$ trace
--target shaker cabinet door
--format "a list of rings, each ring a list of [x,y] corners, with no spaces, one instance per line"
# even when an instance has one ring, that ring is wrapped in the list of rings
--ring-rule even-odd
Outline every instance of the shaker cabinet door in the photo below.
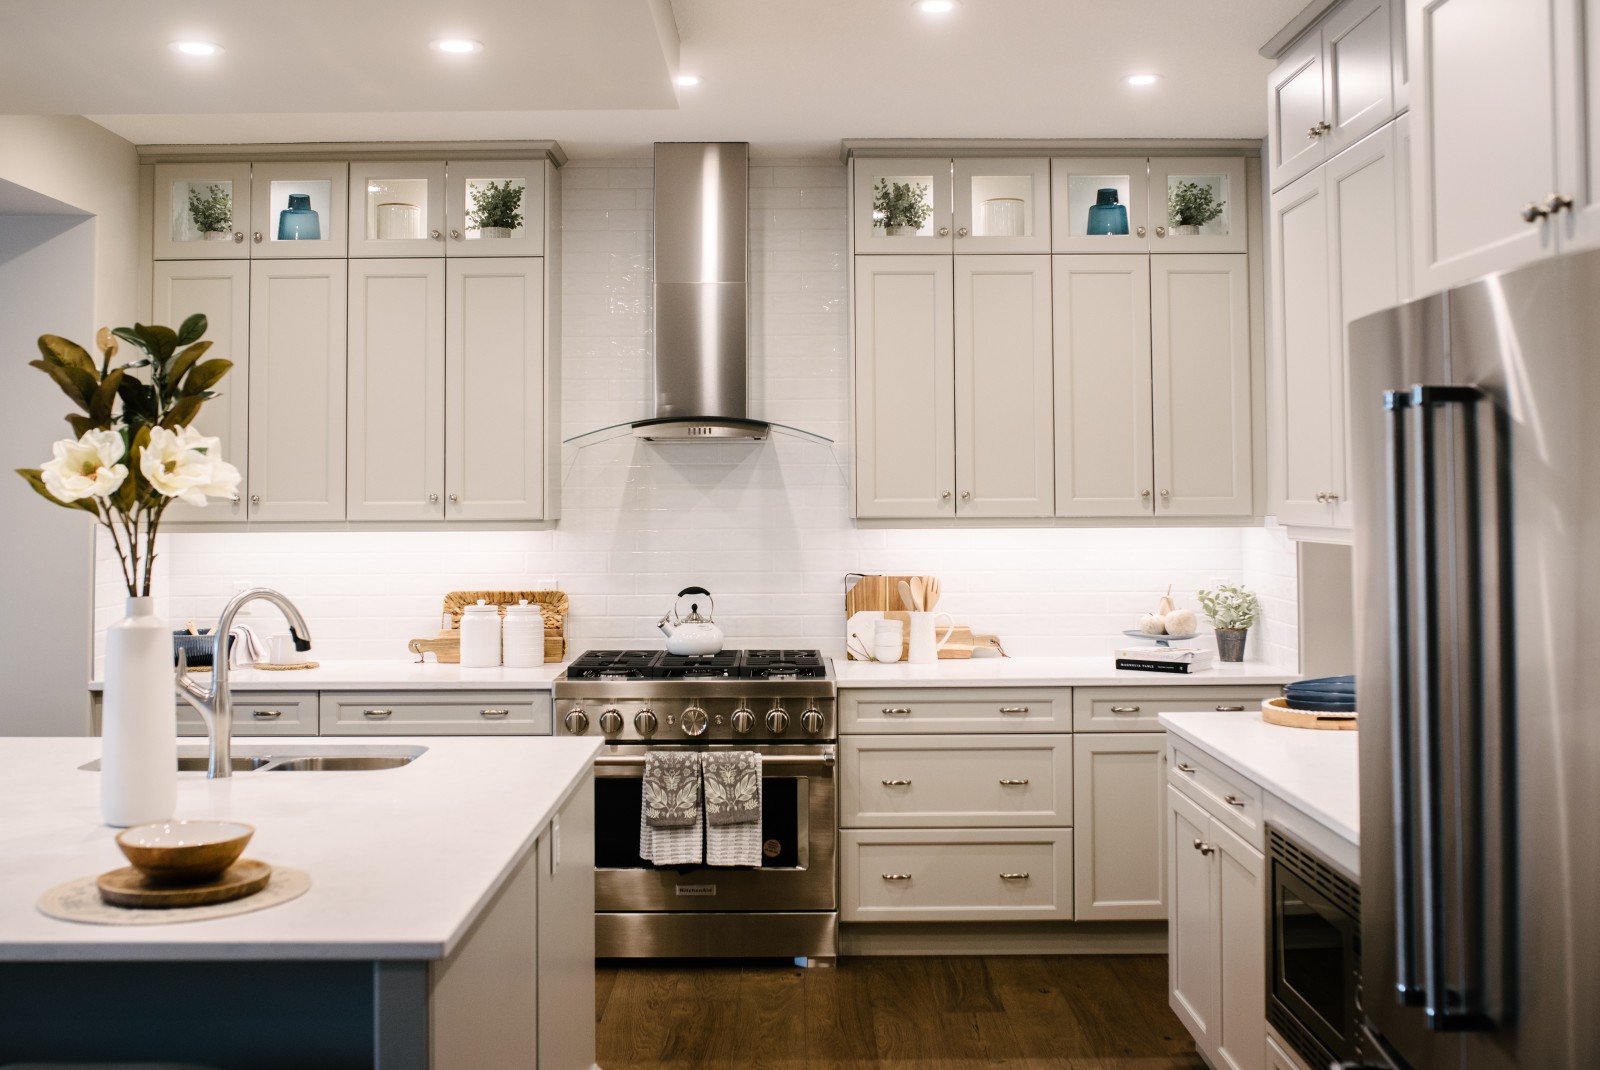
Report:
[[[254,259],[275,259],[343,258],[347,255],[348,164],[344,162],[256,163],[252,169],[250,256]]]
[[[446,270],[445,423],[446,516],[453,520],[535,520],[543,518],[545,473],[544,263],[542,258],[451,259]]]
[[[1175,788],[1167,788],[1169,903],[1168,934],[1169,1004],[1203,1053],[1213,1056],[1221,1031],[1221,966],[1216,930],[1220,904],[1213,845],[1209,842],[1211,823],[1207,812]],[[1257,927],[1264,927],[1263,919],[1257,917]]]
[[[436,258],[354,260],[349,262],[348,426],[348,518],[352,520],[438,520],[444,518],[444,260]]]
[[[955,260],[955,362],[957,515],[967,517],[1044,517],[1054,513],[1050,256],[1009,255],[1005,256],[958,256]]]
[[[316,521],[345,519],[346,323],[346,264],[336,260],[259,260],[251,263],[251,297],[249,386],[249,519],[259,521]]]
[[[1075,920],[1163,920],[1167,918],[1166,741],[1165,732],[1085,733],[1073,735]]]
[[[958,158],[953,163],[953,190],[954,248],[957,253],[1049,253],[1051,237],[1051,189],[1049,160],[1045,158],[1014,158],[984,159]]]
[[[1151,242],[1147,196],[1149,164],[1148,158],[1067,158],[1051,159],[1053,252],[1062,253],[1124,253],[1149,251]]]
[[[891,159],[858,159],[854,161],[854,252],[859,253],[927,254],[953,251],[954,225],[951,200],[952,162],[949,158]]]
[[[154,167],[153,246],[154,259],[247,259],[251,255],[247,232],[251,221],[251,166],[247,163],[209,163],[205,164],[161,164]]]
[[[447,166],[446,207],[447,239],[445,249],[448,256],[542,256],[545,252],[544,214],[547,163],[541,160],[514,161],[451,161]]]
[[[1391,0],[1347,0],[1326,19],[1321,31],[1325,85],[1325,119],[1331,128],[1325,135],[1327,155],[1330,159],[1391,119],[1394,112],[1390,4]]]
[[[1053,257],[1056,513],[1065,517],[1150,516],[1153,512],[1153,475],[1151,394],[1150,257],[1145,255],[1078,255]]]
[[[954,267],[950,256],[889,257],[859,256],[855,258],[855,305],[856,507],[860,518],[944,518],[955,517],[955,382],[953,329]]]
[[[1318,125],[1324,121],[1325,78],[1320,33],[1310,33],[1281,58],[1269,77],[1269,186],[1275,190],[1305,174],[1325,159],[1325,144]]]
[[[1266,981],[1265,921],[1268,911],[1263,854],[1213,821],[1210,836],[1215,852],[1210,858],[1216,871],[1218,972],[1221,988],[1220,1034],[1217,1038],[1215,1066],[1228,1070],[1262,1070],[1265,1058],[1265,1017],[1263,1004]]]
[[[354,257],[398,256],[405,257],[442,256],[446,254],[445,189],[445,166],[443,162],[362,161],[351,164],[349,188],[349,256]]]

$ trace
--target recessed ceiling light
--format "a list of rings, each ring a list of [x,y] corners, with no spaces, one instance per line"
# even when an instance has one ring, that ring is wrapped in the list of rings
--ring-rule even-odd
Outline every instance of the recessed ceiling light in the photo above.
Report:
[[[700,77],[686,74],[677,76],[675,80],[677,85],[681,87],[691,87],[700,84]]]
[[[957,5],[957,0],[917,0],[916,7],[922,12],[928,14],[946,14],[952,12]]]
[[[1159,79],[1160,76],[1153,74],[1135,74],[1125,78],[1126,83],[1131,86],[1147,86],[1155,84]]]
[[[199,41],[177,41],[169,43],[169,49],[182,54],[192,56],[213,56],[222,54],[224,50],[221,46],[214,43]]]
[[[430,47],[437,51],[452,54],[464,54],[480,52],[484,50],[484,45],[478,41],[466,39],[441,39],[430,42]]]

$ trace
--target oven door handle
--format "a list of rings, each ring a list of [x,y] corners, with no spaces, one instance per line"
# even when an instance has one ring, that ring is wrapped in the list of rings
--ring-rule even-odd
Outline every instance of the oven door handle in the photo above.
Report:
[[[821,752],[801,755],[773,754],[761,753],[763,769],[769,766],[785,767],[806,766],[821,766],[832,768],[836,763],[836,750],[829,746]],[[599,754],[595,760],[597,766],[616,767],[643,767],[646,759],[644,754]]]

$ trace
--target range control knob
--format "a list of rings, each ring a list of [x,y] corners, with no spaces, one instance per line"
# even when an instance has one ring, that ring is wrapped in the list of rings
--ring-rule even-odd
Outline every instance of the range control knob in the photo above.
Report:
[[[742,735],[747,734],[751,731],[755,723],[755,716],[749,709],[741,707],[732,713],[732,725],[735,732]]]
[[[644,707],[634,716],[633,723],[636,730],[641,736],[650,736],[655,732],[658,726],[658,718],[649,707]]]
[[[704,709],[695,705],[689,705],[683,711],[681,717],[681,727],[685,734],[691,736],[700,736],[706,732],[708,725],[708,715]]]
[[[824,726],[824,718],[822,713],[815,708],[808,708],[801,715],[801,724],[803,729],[807,734],[816,735],[822,731]]]
[[[614,707],[605,710],[599,715],[598,724],[603,733],[608,736],[613,736],[619,733],[623,726],[623,720],[620,711]]]
[[[775,707],[768,712],[765,719],[766,726],[769,732],[774,735],[781,735],[786,732],[790,719],[788,713],[781,707]]]
[[[576,735],[584,735],[589,727],[589,720],[587,714],[579,707],[575,707],[564,716],[564,724],[569,733]]]

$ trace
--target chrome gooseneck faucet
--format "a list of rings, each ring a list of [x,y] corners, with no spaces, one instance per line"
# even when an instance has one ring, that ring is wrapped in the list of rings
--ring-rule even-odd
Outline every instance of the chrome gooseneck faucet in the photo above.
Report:
[[[231,599],[224,608],[213,635],[212,677],[209,689],[200,687],[188,673],[186,653],[179,651],[176,682],[177,693],[200,713],[207,727],[209,739],[208,778],[230,777],[232,772],[231,759],[232,705],[229,681],[229,636],[236,616],[245,605],[256,600],[266,600],[282,611],[288,620],[296,649],[304,652],[312,648],[310,631],[298,609],[282,593],[266,588],[254,588],[242,592]]]

